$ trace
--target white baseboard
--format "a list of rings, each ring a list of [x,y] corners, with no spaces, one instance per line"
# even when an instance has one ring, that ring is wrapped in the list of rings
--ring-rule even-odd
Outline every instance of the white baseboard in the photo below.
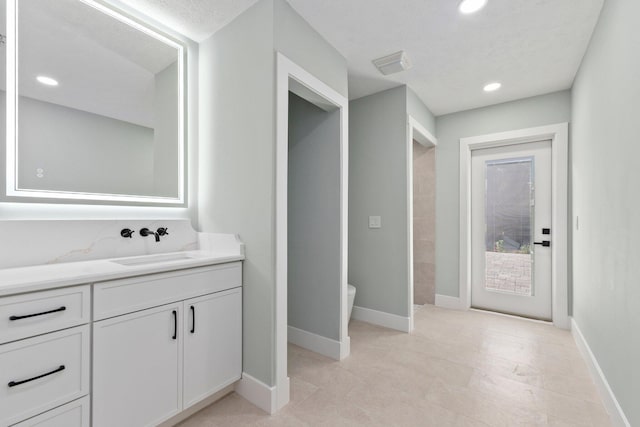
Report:
[[[278,411],[288,404],[290,400],[290,378],[287,376],[281,380],[277,381],[276,388],[276,411]]]
[[[243,371],[241,380],[236,384],[235,389],[236,392],[245,399],[259,408],[270,414],[274,414],[278,409],[276,386],[269,386]]]
[[[435,294],[435,306],[448,309],[459,310],[465,310],[459,297],[455,297],[439,294]]]
[[[345,340],[341,343],[339,360],[343,360],[344,359],[350,355],[350,338],[348,335]]]
[[[340,342],[320,335],[296,328],[292,326],[288,326],[288,342],[312,351],[326,356],[336,360],[341,360],[349,355],[350,340],[348,336],[344,344]]]
[[[354,306],[352,313],[352,319],[358,320],[397,330],[404,332],[410,332],[411,326],[410,318],[362,307]]]
[[[557,318],[553,318],[552,322],[555,327],[569,331],[572,327],[572,321],[570,316],[566,316],[562,315],[564,316],[558,316]]]
[[[606,409],[610,416],[612,423],[617,427],[629,427],[631,426],[608,383],[606,378],[582,333],[576,321],[572,317],[571,322],[571,331],[578,348],[586,362],[600,395],[603,400]]]

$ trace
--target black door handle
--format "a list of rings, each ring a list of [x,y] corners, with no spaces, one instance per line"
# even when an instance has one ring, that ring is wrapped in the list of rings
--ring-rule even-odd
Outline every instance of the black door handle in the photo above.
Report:
[[[190,308],[192,316],[192,327],[190,331],[191,334],[195,333],[195,307],[192,305]]]
[[[546,240],[545,240],[541,242],[534,242],[535,245],[542,245],[544,247],[550,247],[551,243],[550,241]]]
[[[65,367],[64,365],[60,365],[59,367],[49,372],[24,380],[16,381],[12,381],[8,383],[8,387],[13,387],[33,381],[62,371],[66,368]]]
[[[172,338],[174,341],[177,337],[177,312],[178,311],[174,310],[172,312],[174,319],[174,332]]]
[[[8,320],[12,321],[29,318],[48,314],[64,311],[66,310],[66,306],[62,306],[62,307],[55,309],[43,312],[33,314],[17,316],[10,316]]]

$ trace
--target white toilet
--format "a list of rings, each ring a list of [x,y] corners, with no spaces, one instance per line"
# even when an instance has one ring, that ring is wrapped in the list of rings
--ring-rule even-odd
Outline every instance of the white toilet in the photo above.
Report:
[[[356,291],[356,288],[350,284],[348,284],[348,310],[349,320],[350,320],[353,308]]]

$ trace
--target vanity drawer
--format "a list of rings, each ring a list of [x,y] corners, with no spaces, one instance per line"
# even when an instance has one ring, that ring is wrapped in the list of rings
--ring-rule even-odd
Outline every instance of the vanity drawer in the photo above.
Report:
[[[0,345],[0,425],[4,426],[19,422],[88,394],[89,388],[89,361],[90,329],[89,325],[77,327],[7,344]]]
[[[207,294],[234,288],[242,285],[242,262],[233,262],[207,267],[195,268],[165,273],[155,274],[94,284],[93,307],[95,321],[124,314]]]
[[[90,319],[90,285],[85,285],[48,291],[36,292],[0,298],[0,344],[79,325],[88,323]]]
[[[90,427],[90,419],[89,415],[90,409],[90,400],[89,395],[85,397],[46,412],[45,413],[29,419],[23,422],[16,424],[12,427]]]

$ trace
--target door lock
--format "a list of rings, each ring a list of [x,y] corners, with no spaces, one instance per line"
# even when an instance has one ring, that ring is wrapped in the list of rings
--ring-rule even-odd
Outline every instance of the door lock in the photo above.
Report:
[[[535,245],[542,245],[544,247],[550,247],[551,243],[550,241],[546,240],[545,240],[541,242],[534,242]]]

